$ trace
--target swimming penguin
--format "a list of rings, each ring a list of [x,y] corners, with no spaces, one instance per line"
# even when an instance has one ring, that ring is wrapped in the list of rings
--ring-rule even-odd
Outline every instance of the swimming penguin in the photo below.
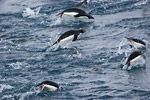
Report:
[[[131,38],[126,37],[127,40],[136,48],[142,48],[146,46],[146,43],[143,41],[139,39]]]
[[[79,35],[80,35],[85,32],[87,31],[80,29],[82,30],[71,30],[66,32],[61,35],[58,39],[52,46],[58,43],[68,40],[72,39],[72,41],[76,41]]]
[[[92,17],[92,16],[88,14],[84,11],[78,8],[71,8],[67,9],[57,15],[60,15],[61,18],[63,15],[67,15],[72,16],[76,18],[83,18],[94,19],[94,17]]]
[[[139,60],[145,59],[145,57],[144,52],[140,51],[135,51],[131,53],[128,58],[126,64],[127,66],[125,68],[125,65],[123,69],[127,69],[127,67],[129,71],[132,67],[131,65],[130,67],[131,63],[132,63]]]
[[[83,5],[84,4],[88,5],[86,4],[88,4],[87,0],[85,0],[75,5],[77,7],[79,7]]]
[[[59,89],[60,87],[58,84],[52,81],[43,81],[43,82],[37,85],[37,86],[41,86],[40,87],[41,92],[44,88],[48,88],[48,90],[53,91],[55,91]]]

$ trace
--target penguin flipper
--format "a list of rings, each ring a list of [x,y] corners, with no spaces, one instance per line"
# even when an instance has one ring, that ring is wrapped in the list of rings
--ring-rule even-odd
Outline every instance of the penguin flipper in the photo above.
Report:
[[[76,41],[78,36],[79,35],[74,35],[74,39],[71,41]]]
[[[75,17],[80,17],[80,15],[78,14],[76,15],[73,16]]]

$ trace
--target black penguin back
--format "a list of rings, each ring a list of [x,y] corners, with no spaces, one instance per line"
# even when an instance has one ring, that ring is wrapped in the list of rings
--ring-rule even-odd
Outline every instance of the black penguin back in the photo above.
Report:
[[[128,58],[127,62],[126,63],[129,67],[130,65],[130,61],[143,54],[142,53],[141,51],[135,51],[133,52],[132,52]]]
[[[53,86],[59,88],[59,85],[56,83],[52,81],[43,81],[43,82],[37,85],[38,86],[40,86],[44,84]]]

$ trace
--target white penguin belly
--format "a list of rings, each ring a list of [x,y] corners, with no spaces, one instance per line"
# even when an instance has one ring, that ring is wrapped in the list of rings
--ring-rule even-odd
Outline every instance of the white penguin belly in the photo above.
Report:
[[[60,41],[62,42],[72,40],[73,40],[74,36],[75,35],[71,35],[71,36],[65,38]]]
[[[56,87],[49,85],[43,85],[46,87],[51,91],[56,91],[58,89]]]
[[[80,18],[89,18],[86,16],[79,16],[81,17],[77,17]]]
[[[131,62],[135,62],[138,61],[143,60],[143,58],[140,54],[140,56],[138,56],[132,60],[131,61]]]
[[[64,12],[64,15],[67,15],[74,16],[78,14],[77,12]]]
[[[132,42],[133,44],[136,48],[140,48],[144,47],[144,45],[140,43]]]

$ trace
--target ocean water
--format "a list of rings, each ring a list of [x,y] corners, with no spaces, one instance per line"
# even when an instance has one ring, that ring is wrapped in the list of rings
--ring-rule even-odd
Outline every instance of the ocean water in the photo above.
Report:
[[[68,8],[74,7],[80,0],[0,0],[0,73],[0,100],[102,100],[149,100],[150,98],[150,49],[150,0],[90,0],[88,5],[82,6],[81,9],[83,9],[95,18],[94,20],[82,19],[77,19],[67,16],[60,18],[57,14]],[[129,46],[129,42],[124,37],[133,37],[141,39],[146,42],[146,60],[144,64],[139,65],[139,64],[129,71],[125,70],[122,70],[125,60],[130,53],[135,50]],[[82,29],[86,29],[86,33],[82,34],[75,42],[63,45],[51,47],[51,46],[58,38],[63,33],[72,29]],[[51,80],[57,82],[64,89],[56,92],[50,92],[46,90],[40,92],[38,87],[35,86],[45,80]]]

